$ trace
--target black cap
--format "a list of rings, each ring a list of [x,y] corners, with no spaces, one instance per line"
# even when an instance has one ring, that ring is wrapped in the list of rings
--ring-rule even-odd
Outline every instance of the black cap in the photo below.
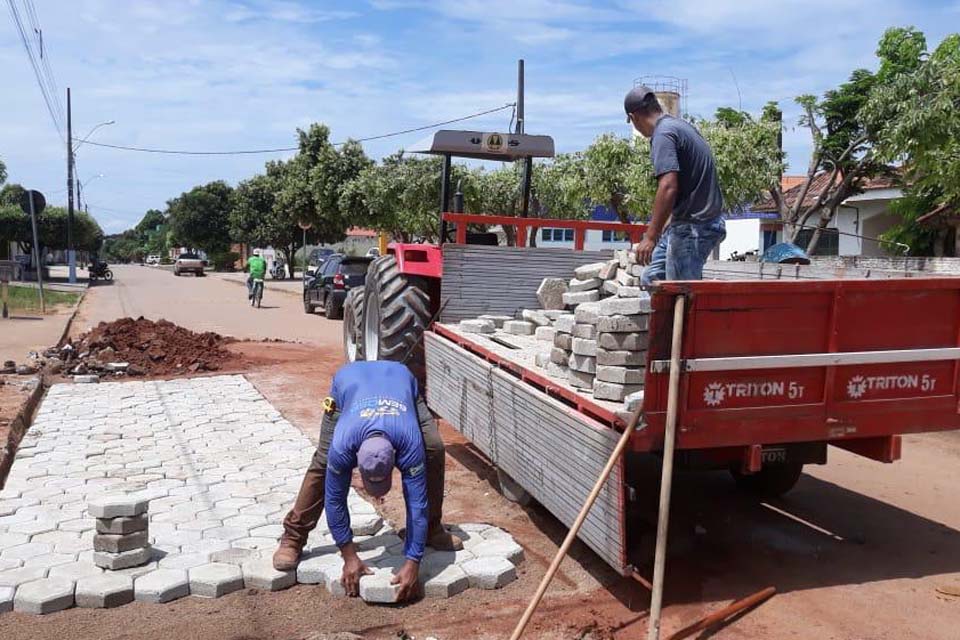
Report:
[[[644,85],[637,85],[626,94],[624,101],[624,105],[625,111],[628,116],[633,113],[640,110],[645,109],[653,103],[657,103],[656,97],[652,89]]]

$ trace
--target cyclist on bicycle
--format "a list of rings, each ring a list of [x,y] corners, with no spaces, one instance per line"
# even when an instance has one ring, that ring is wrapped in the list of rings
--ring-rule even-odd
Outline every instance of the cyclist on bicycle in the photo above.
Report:
[[[255,280],[264,280],[267,268],[267,264],[265,260],[261,255],[261,249],[254,249],[253,254],[248,260],[247,267],[249,274],[247,281],[248,295],[248,299],[253,299],[253,285]]]

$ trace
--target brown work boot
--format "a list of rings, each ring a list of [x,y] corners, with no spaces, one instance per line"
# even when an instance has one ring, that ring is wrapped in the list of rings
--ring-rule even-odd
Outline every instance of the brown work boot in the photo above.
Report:
[[[463,549],[463,544],[460,538],[448,532],[442,525],[438,524],[429,530],[426,545],[438,551],[458,551]]]
[[[294,570],[298,566],[302,548],[300,544],[286,538],[282,538],[279,546],[273,557],[272,563],[274,568],[278,571],[289,571]]]

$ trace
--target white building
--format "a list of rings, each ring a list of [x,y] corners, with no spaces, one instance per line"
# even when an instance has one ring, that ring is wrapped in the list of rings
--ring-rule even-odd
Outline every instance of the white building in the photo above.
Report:
[[[890,203],[902,196],[902,192],[890,178],[882,177],[866,181],[860,193],[844,200],[822,234],[814,255],[833,256],[883,256],[898,253],[887,244],[876,240],[899,220],[889,210]],[[760,254],[774,244],[785,240],[782,223],[772,201],[767,200],[740,214],[730,214],[726,220],[727,237],[720,247],[719,259],[729,259],[733,252],[743,253],[754,251]],[[789,203],[799,196],[803,183],[794,177],[784,177],[796,185],[784,191],[784,198]],[[811,203],[820,193],[822,176],[815,179],[806,196]],[[802,229],[795,243],[804,249],[814,229]],[[813,219],[806,224],[813,226],[817,221]]]

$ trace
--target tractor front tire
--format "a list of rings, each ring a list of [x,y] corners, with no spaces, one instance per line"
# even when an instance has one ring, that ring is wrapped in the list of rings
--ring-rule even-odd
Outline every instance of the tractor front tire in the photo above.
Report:
[[[363,336],[363,310],[365,287],[359,287],[349,290],[345,300],[343,310],[343,325],[344,351],[347,362],[364,361]]]
[[[422,382],[425,377],[425,362],[422,335],[431,320],[431,305],[426,281],[418,277],[401,274],[395,256],[389,255],[375,259],[370,265],[366,278],[363,317],[363,332],[364,354],[366,360],[387,360],[404,362],[415,376]]]
[[[730,469],[739,489],[752,497],[764,500],[780,497],[790,491],[800,479],[804,464],[799,462],[765,463],[759,472],[751,474],[743,474],[737,469]]]

